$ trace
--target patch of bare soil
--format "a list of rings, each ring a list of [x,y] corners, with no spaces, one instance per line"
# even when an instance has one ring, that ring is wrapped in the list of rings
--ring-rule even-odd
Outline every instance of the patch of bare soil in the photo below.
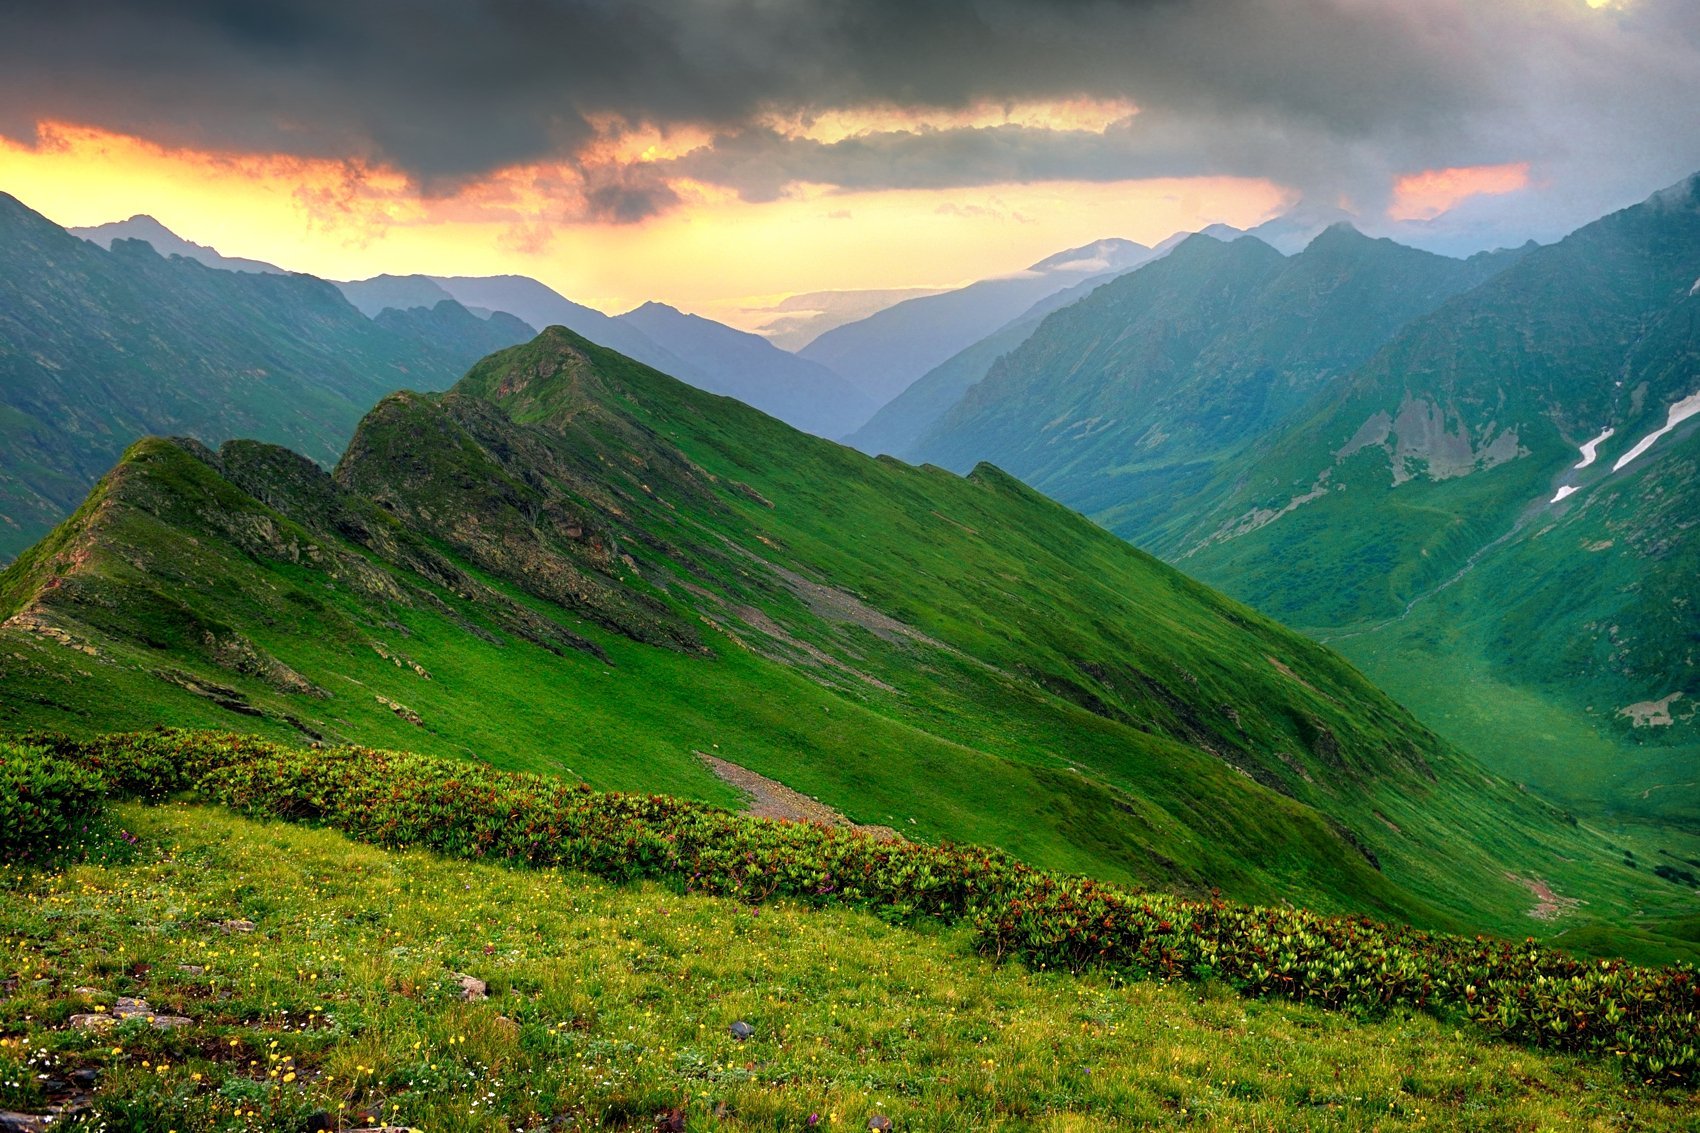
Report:
[[[1531,877],[1526,878],[1512,872],[1505,873],[1507,879],[1528,889],[1535,898],[1537,904],[1526,912],[1532,918],[1542,920],[1553,920],[1573,912],[1585,902],[1579,899],[1557,895],[1542,879]]]
[[[797,573],[770,562],[769,566],[816,616],[828,621],[859,625],[890,643],[905,639],[943,650],[948,647],[917,629],[882,612],[843,590],[812,581]]]
[[[1684,695],[1679,690],[1660,699],[1634,703],[1619,709],[1616,715],[1628,718],[1633,727],[1667,727],[1673,724],[1674,718],[1671,706]]]
[[[746,813],[759,818],[808,822],[823,826],[853,829],[871,836],[879,841],[897,841],[900,836],[892,828],[879,825],[860,825],[852,822],[839,812],[817,800],[743,767],[701,751],[695,751],[696,755],[721,779],[744,793],[749,798]]]

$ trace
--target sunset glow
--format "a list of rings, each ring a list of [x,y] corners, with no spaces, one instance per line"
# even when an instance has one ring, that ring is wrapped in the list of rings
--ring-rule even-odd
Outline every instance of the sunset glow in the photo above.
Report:
[[[1426,220],[1439,216],[1470,197],[1486,194],[1493,195],[1513,192],[1529,186],[1529,162],[1428,170],[1399,178],[1394,184],[1394,197],[1387,214],[1394,220]]]
[[[147,212],[175,231],[225,252],[335,279],[390,274],[530,274],[578,300],[615,312],[655,297],[736,324],[752,299],[813,290],[948,285],[1015,271],[1060,249],[1115,235],[1148,243],[1213,222],[1251,226],[1291,205],[1292,193],[1270,181],[1229,177],[1174,178],[1093,183],[1041,182],[960,189],[845,192],[830,186],[799,186],[777,201],[750,204],[724,188],[687,181],[672,182],[681,206],[636,224],[603,224],[576,219],[585,176],[565,163],[503,169],[444,197],[425,197],[406,176],[382,166],[257,154],[214,154],[159,146],[139,139],[82,127],[47,123],[35,148],[0,140],[0,186],[60,224],[80,227]],[[609,128],[609,158],[677,154],[694,140],[682,133]],[[887,128],[893,123],[872,113],[863,119],[815,120],[814,131]],[[1120,112],[1081,106],[1072,122]]]

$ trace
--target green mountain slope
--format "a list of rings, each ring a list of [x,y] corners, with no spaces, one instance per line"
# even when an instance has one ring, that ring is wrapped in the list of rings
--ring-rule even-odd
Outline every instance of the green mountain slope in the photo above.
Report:
[[[448,395],[395,394],[366,417],[333,477],[287,451],[242,441],[219,451],[156,439],[137,444],[71,520],[0,576],[0,727],[78,729],[240,722],[263,731],[387,744],[581,776],[598,786],[663,791],[731,803],[738,797],[695,753],[709,753],[816,797],[859,822],[894,826],[910,836],[992,843],[1044,865],[1138,883],[1519,932],[1550,927],[1529,917],[1528,879],[1543,878],[1635,936],[1681,910],[1664,885],[1621,863],[1621,853],[1439,742],[1335,655],[1174,572],[989,466],[968,478],[866,457],[685,385],[555,327],[532,342],[484,360]]]
[[[969,389],[985,377],[994,363],[1031,337],[1049,314],[1079,301],[1116,276],[1138,268],[1139,264],[1122,264],[1113,272],[1094,276],[1042,298],[1010,322],[933,367],[878,410],[861,428],[844,438],[845,442],[872,455],[886,454],[908,459],[917,445]],[[1165,255],[1181,237],[1176,236],[1151,249],[1154,259]]]
[[[1423,701],[1425,688],[1456,688],[1467,671],[1475,694],[1433,707],[1454,737],[1500,757],[1500,768],[1590,810],[1653,812],[1698,834],[1695,650],[1700,634],[1692,593],[1700,483],[1695,474],[1695,420],[1681,421],[1631,460],[1633,450],[1672,420],[1672,409],[1700,389],[1700,294],[1700,180],[1693,179],[1529,254],[1506,272],[1407,328],[1311,418],[1232,471],[1220,508],[1159,544],[1165,553],[1272,614],[1332,638],[1404,697]],[[1584,446],[1609,429],[1589,462]]]
[[[161,258],[144,241],[116,240],[110,252],[59,227],[0,193],[0,562],[11,559],[69,513],[132,440],[146,433],[188,433],[214,443],[243,434],[289,445],[326,464],[334,461],[362,414],[385,393],[397,387],[443,388],[477,358],[529,335],[523,326],[482,322],[457,307],[374,323],[348,304],[331,285],[307,276],[214,270],[184,257]]]
[[[1499,268],[1501,259],[1452,260],[1366,237],[1341,224],[1323,233],[1301,254],[1288,259],[1254,237],[1223,243],[1207,236],[1192,236],[1164,258],[1105,286],[1049,318],[1024,343],[1000,361],[913,447],[917,456],[957,469],[986,458],[1142,544],[1178,513],[1190,516],[1215,471],[1254,440],[1293,421],[1328,384],[1364,361],[1403,325]]]

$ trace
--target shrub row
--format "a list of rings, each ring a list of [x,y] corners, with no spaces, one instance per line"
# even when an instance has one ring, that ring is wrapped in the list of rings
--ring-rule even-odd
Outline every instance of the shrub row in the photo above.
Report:
[[[104,808],[103,785],[99,776],[38,746],[0,743],[0,861],[37,863],[49,860],[71,849],[98,819]]]
[[[754,819],[671,797],[597,793],[556,780],[449,760],[356,748],[307,751],[240,736],[162,730],[83,741],[38,737],[61,756],[101,775],[115,793],[154,799],[186,789],[250,815],[324,824],[367,842],[533,866],[562,866],[621,882],[644,878],[755,903],[777,896],[862,907],[893,921],[928,917],[969,923],[987,954],[1074,972],[1097,967],[1136,975],[1221,979],[1248,995],[1283,998],[1371,1015],[1402,1007],[1475,1022],[1487,1031],[1535,1047],[1620,1058],[1628,1077],[1657,1084],[1692,1085],[1700,1078],[1700,990],[1692,967],[1648,969],[1613,960],[1582,960],[1536,944],[1445,936],[1348,917],[1145,894],[1032,869],[995,850],[876,841],[855,831]]]

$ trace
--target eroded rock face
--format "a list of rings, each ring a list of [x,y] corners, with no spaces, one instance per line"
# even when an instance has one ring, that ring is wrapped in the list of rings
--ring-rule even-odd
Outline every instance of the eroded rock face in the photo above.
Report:
[[[1529,454],[1519,443],[1516,429],[1499,429],[1492,420],[1473,431],[1457,413],[1450,413],[1432,400],[1407,396],[1389,429],[1394,443],[1391,454],[1393,483],[1397,485],[1422,475],[1434,480],[1450,479],[1496,466]]]

